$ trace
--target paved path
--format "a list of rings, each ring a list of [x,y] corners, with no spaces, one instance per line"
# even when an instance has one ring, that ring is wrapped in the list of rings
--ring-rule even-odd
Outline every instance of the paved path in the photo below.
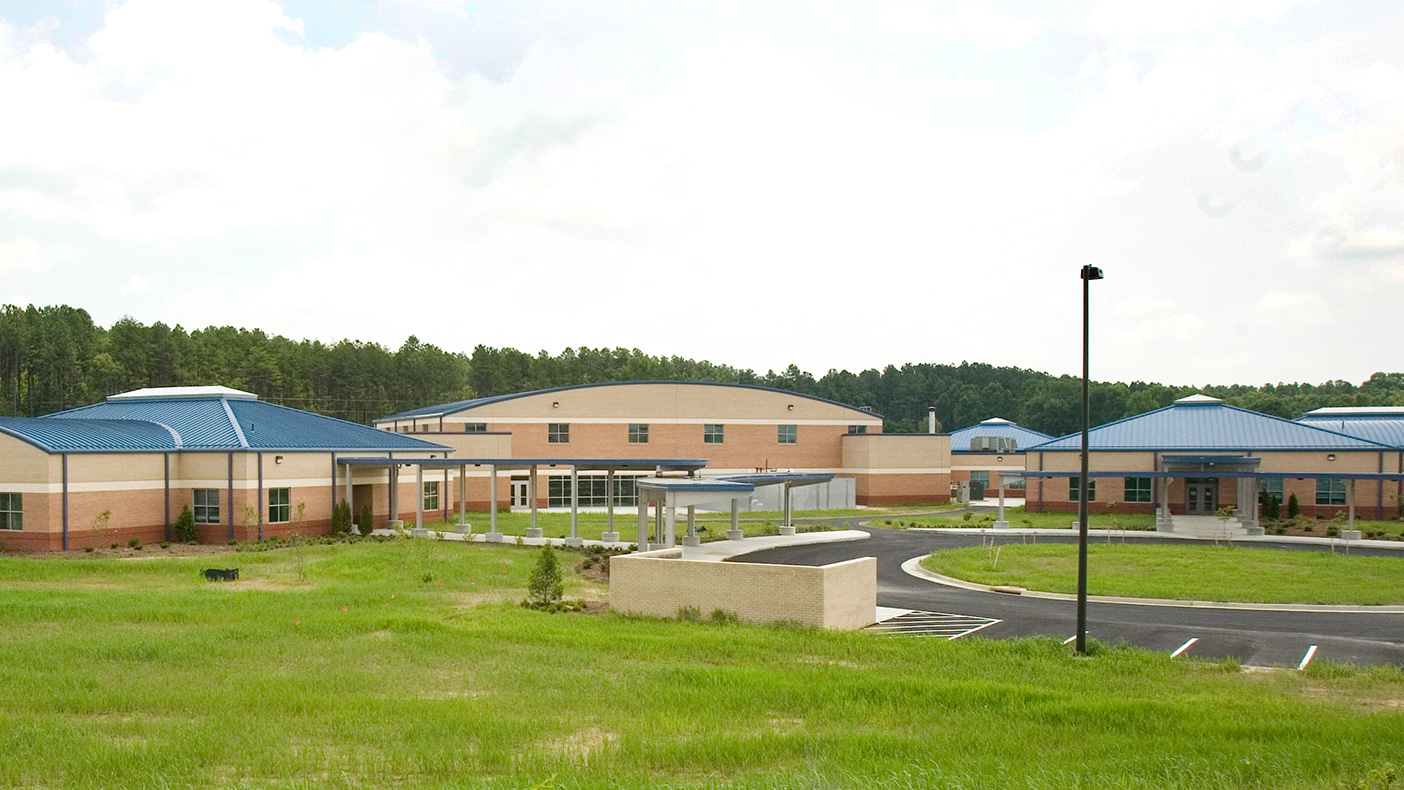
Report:
[[[1146,606],[1123,603],[1088,603],[1089,636],[1105,642],[1125,641],[1145,648],[1171,653],[1193,640],[1181,655],[1201,657],[1236,657],[1248,665],[1298,666],[1314,645],[1313,660],[1329,660],[1361,664],[1404,664],[1404,612],[1280,611],[1207,609],[1188,606]],[[1001,638],[1038,635],[1067,639],[1075,632],[1076,610],[1072,602],[962,589],[921,580],[903,571],[902,563],[938,549],[978,545],[992,533],[947,530],[927,532],[866,529],[869,540],[770,548],[736,557],[734,561],[819,565],[865,556],[878,558],[878,604],[884,607],[996,619],[1001,622],[979,631],[978,637]],[[1257,540],[1243,545],[1294,550],[1324,550],[1324,542]],[[1128,533],[1127,539],[1145,543],[1183,545],[1183,539],[1147,533]],[[1363,548],[1356,544],[1352,554],[1398,556],[1404,573],[1404,553],[1388,547]],[[1039,535],[1040,542],[1076,543],[1076,535]],[[1018,542],[1023,539],[1018,531],[993,533],[1000,542]]]

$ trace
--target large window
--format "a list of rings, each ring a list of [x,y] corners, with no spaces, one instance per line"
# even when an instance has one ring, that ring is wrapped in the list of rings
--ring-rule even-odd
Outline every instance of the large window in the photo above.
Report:
[[[978,483],[988,488],[990,484],[990,471],[986,470],[976,470],[970,472],[970,483]]]
[[[719,444],[723,443],[724,437],[724,426],[720,424],[704,424],[704,443],[709,444]]]
[[[563,423],[552,423],[548,425],[548,443],[556,444],[569,443],[570,439],[570,428],[569,424]]]
[[[1069,478],[1069,500],[1074,502],[1079,501],[1079,497],[1080,477],[1074,476]],[[1088,502],[1095,501],[1096,497],[1096,479],[1089,479],[1088,486]]]
[[[797,425],[778,425],[778,444],[797,444]]]
[[[628,424],[628,442],[631,444],[647,444],[649,441],[649,424]]]
[[[194,519],[197,524],[220,524],[219,495],[218,489],[195,489],[193,503]]]
[[[0,530],[22,530],[22,495],[18,493],[0,493]]]
[[[423,510],[435,510],[439,509],[439,481],[430,481],[423,484]]]
[[[487,433],[487,427],[486,423],[464,423],[464,433]]]
[[[1316,504],[1326,506],[1344,506],[1346,502],[1346,482],[1340,479],[1318,478],[1316,482]]]
[[[603,475],[579,476],[580,491],[578,501],[579,507],[601,508],[609,506],[607,477]],[[547,506],[553,508],[568,508],[571,504],[571,478],[566,476],[554,476],[547,479]],[[637,490],[635,484],[636,476],[623,476],[617,475],[614,479],[613,499],[616,506],[637,506]]]
[[[268,505],[269,523],[286,523],[290,521],[290,488],[269,488],[268,493]]]
[[[1269,499],[1275,500],[1278,504],[1282,504],[1284,500],[1283,478],[1261,478],[1259,481],[1260,490],[1263,496]]]
[[[1150,503],[1152,499],[1152,477],[1126,477],[1124,481],[1124,501],[1130,503]]]

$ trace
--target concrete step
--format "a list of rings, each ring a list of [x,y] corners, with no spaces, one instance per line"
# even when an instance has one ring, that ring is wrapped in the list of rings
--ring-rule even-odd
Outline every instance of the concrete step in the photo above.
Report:
[[[1241,522],[1231,519],[1225,522],[1213,516],[1187,515],[1178,515],[1172,517],[1172,531],[1176,534],[1207,538],[1233,538],[1247,536],[1247,531]]]

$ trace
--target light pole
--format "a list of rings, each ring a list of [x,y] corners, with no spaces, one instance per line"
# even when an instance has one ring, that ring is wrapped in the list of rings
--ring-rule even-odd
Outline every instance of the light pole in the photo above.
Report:
[[[1088,439],[1090,416],[1089,377],[1089,282],[1103,279],[1103,272],[1097,267],[1085,264],[1081,269],[1081,277],[1083,284],[1083,359],[1081,413],[1081,465],[1078,489],[1079,515],[1079,551],[1077,600],[1076,652],[1084,656],[1087,651],[1086,636],[1088,530],[1088,506],[1089,474]]]

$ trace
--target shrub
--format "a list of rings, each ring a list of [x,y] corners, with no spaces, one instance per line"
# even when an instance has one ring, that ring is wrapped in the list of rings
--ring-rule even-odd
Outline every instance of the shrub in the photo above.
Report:
[[[539,609],[552,609],[560,603],[563,595],[563,585],[558,562],[554,552],[548,544],[542,548],[537,564],[529,579],[527,606]]]
[[[358,530],[362,536],[369,536],[373,529],[373,519],[370,505],[366,504],[362,508],[358,525]]]
[[[168,541],[161,541],[159,544],[160,548],[165,549],[169,549],[171,543]]]
[[[1281,504],[1279,500],[1265,491],[1260,491],[1259,497],[1261,510],[1261,518],[1269,520],[1275,520],[1280,518]]]
[[[128,547],[133,549],[140,548],[141,544],[139,539],[134,537],[129,540],[127,544]]]
[[[92,546],[86,546],[83,551],[90,553],[94,551],[94,547]]]
[[[1287,512],[1289,520],[1297,518],[1300,513],[1300,506],[1296,494],[1292,493],[1289,497],[1287,503]]]
[[[351,530],[352,516],[349,503],[343,500],[335,505],[332,512],[331,529],[333,535],[341,535],[348,534]]]
[[[185,506],[173,524],[173,535],[178,542],[193,543],[197,540],[196,528],[193,514],[189,506]]]

